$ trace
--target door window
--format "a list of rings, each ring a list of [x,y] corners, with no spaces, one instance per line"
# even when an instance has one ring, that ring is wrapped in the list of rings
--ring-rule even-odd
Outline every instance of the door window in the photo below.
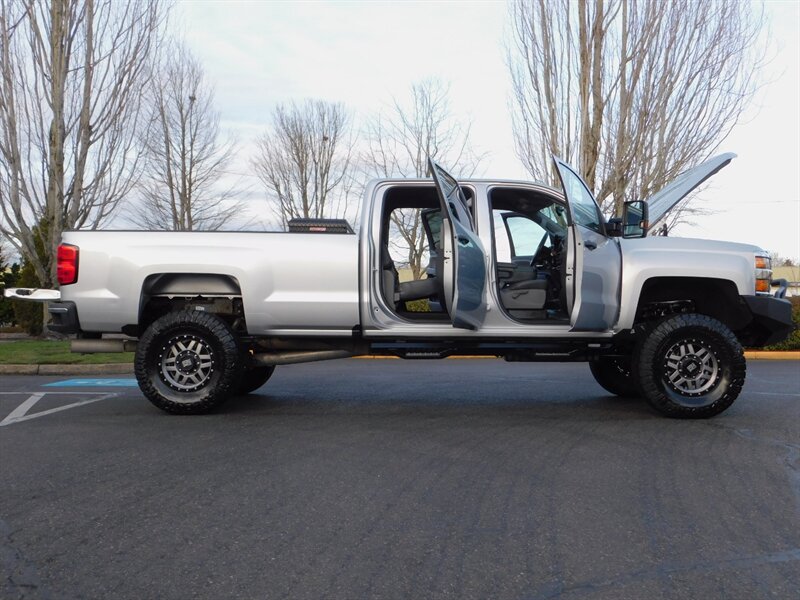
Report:
[[[581,178],[575,173],[563,162],[556,161],[572,215],[573,222],[601,234],[605,235],[602,215],[596,202]]]

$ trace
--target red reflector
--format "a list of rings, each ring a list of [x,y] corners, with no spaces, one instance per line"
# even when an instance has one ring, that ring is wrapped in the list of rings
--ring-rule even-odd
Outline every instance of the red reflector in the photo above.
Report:
[[[76,283],[78,276],[78,269],[79,247],[66,244],[62,244],[58,246],[57,257],[57,277],[59,285],[66,285]]]

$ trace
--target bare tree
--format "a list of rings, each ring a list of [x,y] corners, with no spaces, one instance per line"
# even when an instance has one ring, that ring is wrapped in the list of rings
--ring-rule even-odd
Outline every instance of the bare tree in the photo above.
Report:
[[[424,178],[428,175],[427,158],[431,157],[446,164],[460,176],[468,177],[473,175],[485,156],[477,154],[471,147],[469,141],[471,121],[460,122],[452,114],[449,99],[449,85],[437,79],[426,79],[411,86],[409,102],[403,103],[394,98],[389,114],[379,114],[367,124],[368,149],[364,161],[368,174],[380,177]]]
[[[656,2],[644,0],[544,0],[510,1],[512,36],[507,55],[513,86],[513,117],[517,153],[533,177],[555,182],[549,156],[553,153],[575,164],[606,212],[619,212],[624,200],[648,198],[682,171],[702,161],[719,146],[736,123],[755,89],[754,74],[764,57],[757,40],[764,16],[746,2],[713,0],[704,3],[687,0]],[[691,203],[683,203],[681,220],[691,216]]]
[[[797,267],[800,262],[797,258],[786,257],[776,252],[770,252],[771,262],[773,269],[777,267]]]
[[[0,0],[0,209],[0,230],[33,268],[42,286],[55,283],[55,251],[64,228],[96,228],[106,220],[137,180],[136,128],[142,91],[149,77],[148,58],[160,39],[161,27],[168,5],[157,0]],[[36,251],[37,237],[44,236],[44,254]]]
[[[362,162],[368,177],[401,177],[422,178],[428,175],[428,156],[443,163],[463,177],[472,176],[486,155],[474,152],[469,142],[471,122],[461,123],[452,114],[449,103],[449,86],[437,79],[428,79],[412,85],[409,102],[403,103],[394,98],[389,114],[379,114],[367,124],[367,146]],[[407,263],[414,279],[421,279],[427,246],[419,209],[398,209],[393,212],[390,236],[393,251],[403,256],[403,262]]]
[[[306,99],[303,103],[293,103],[277,106],[274,113],[272,129],[264,134],[258,142],[258,153],[252,162],[257,174],[267,190],[273,212],[283,225],[293,218],[343,218],[347,216],[350,187],[350,171],[353,143],[350,131],[351,119],[343,104]]]
[[[213,90],[206,84],[202,67],[183,44],[176,43],[170,46],[159,61],[147,101],[146,120],[141,138],[143,153],[143,176],[140,187],[142,201],[134,210],[130,221],[145,228],[189,231],[194,230],[217,230],[232,220],[243,208],[230,189],[222,188],[217,183],[232,155],[233,144],[219,142],[219,113],[213,109]]]

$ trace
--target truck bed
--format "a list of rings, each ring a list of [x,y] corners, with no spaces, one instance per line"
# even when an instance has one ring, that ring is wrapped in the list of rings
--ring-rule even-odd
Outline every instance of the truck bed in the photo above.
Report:
[[[122,325],[138,323],[143,286],[160,274],[212,274],[230,277],[239,287],[247,319],[247,331],[252,334],[290,334],[301,330],[332,335],[351,335],[353,327],[358,325],[358,236],[350,234],[282,233],[258,232],[201,232],[76,231],[63,233],[63,242],[80,248],[78,282],[61,287],[62,300],[78,304],[81,330],[89,332],[119,332]]]

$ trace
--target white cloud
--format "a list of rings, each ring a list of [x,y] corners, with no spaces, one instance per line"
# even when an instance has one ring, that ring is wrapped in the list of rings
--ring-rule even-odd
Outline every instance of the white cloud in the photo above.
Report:
[[[504,2],[185,2],[178,4],[177,20],[182,23],[188,42],[204,63],[210,80],[216,84],[217,104],[227,129],[237,130],[242,146],[235,170],[247,170],[247,155],[253,145],[244,138],[268,127],[271,109],[278,103],[308,97],[344,102],[362,117],[378,110],[394,96],[402,97],[413,83],[431,75],[451,82],[452,107],[457,114],[473,118],[472,142],[481,150],[492,153],[484,168],[487,175],[509,178],[525,178],[523,167],[515,158],[507,98],[509,88],[501,43],[507,7]],[[717,176],[704,196],[710,208],[725,211],[702,219],[698,227],[679,230],[682,234],[750,242],[799,258],[800,209],[798,95],[800,7],[797,3],[766,3],[772,22],[772,38],[784,45],[764,74],[769,83],[760,95],[761,109],[749,112],[749,121],[738,125],[721,150],[737,151],[739,158]]]

